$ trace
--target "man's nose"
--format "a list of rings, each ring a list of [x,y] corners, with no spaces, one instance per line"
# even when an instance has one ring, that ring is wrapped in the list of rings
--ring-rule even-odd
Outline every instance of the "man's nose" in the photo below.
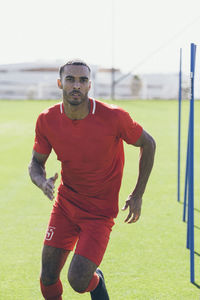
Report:
[[[74,81],[74,89],[80,89],[80,82],[78,81]]]

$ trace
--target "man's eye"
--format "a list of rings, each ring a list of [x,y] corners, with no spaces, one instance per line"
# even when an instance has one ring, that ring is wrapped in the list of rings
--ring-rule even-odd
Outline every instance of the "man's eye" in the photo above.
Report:
[[[81,80],[79,81],[83,82],[87,82],[89,80],[86,78],[81,78]]]

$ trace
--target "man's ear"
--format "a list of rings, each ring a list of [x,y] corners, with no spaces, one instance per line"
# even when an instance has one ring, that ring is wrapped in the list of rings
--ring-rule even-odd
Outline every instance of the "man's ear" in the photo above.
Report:
[[[57,79],[57,83],[59,88],[62,89],[62,84],[60,79]]]
[[[91,88],[91,79],[89,82],[89,91]]]

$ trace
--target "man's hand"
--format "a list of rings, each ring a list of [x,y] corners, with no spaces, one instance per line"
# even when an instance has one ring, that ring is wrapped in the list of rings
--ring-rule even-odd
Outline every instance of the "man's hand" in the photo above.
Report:
[[[154,140],[144,129],[140,137],[134,145],[134,146],[139,147],[140,147],[140,156],[139,173],[137,183],[133,191],[129,196],[122,210],[126,210],[129,206],[129,213],[125,221],[128,224],[136,222],[139,218],[141,213],[142,197],[144,193],[147,182],[153,166],[156,145]]]
[[[33,153],[31,161],[29,165],[29,174],[33,183],[44,192],[45,195],[51,200],[55,199],[54,198],[55,181],[57,180],[58,176],[56,172],[54,176],[47,179],[46,178],[45,164],[48,158],[49,154],[43,154],[39,153],[34,150],[33,149]]]
[[[55,175],[46,180],[42,183],[41,188],[45,195],[51,200],[55,199],[54,198],[55,181],[57,180],[58,176],[58,175],[56,172]]]
[[[139,198],[131,194],[126,201],[126,203],[124,207],[122,209],[124,212],[129,206],[129,213],[127,217],[124,221],[125,222],[129,224],[134,223],[139,219],[141,212],[142,198]]]

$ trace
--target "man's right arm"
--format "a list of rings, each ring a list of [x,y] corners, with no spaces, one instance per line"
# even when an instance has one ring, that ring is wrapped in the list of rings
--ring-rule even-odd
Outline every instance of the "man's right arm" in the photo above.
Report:
[[[31,161],[29,165],[29,174],[33,183],[41,189],[47,197],[51,200],[53,200],[54,196],[54,188],[55,188],[54,184],[57,178],[58,178],[58,174],[57,173],[52,177],[46,180],[45,164],[47,160],[49,155],[45,154],[41,154],[33,150],[33,153]]]

